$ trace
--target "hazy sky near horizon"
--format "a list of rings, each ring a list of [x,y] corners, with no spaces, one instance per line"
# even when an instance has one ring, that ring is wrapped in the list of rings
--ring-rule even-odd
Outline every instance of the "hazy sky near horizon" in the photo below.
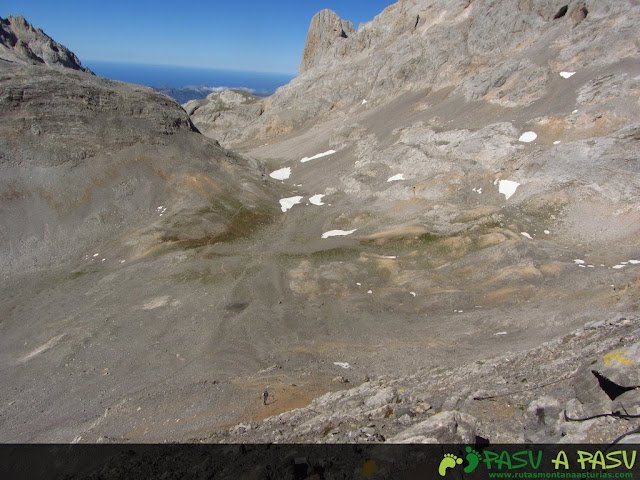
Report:
[[[396,0],[276,0],[272,1],[250,0],[222,1],[218,0],[181,2],[162,0],[113,0],[109,1],[75,0],[56,1],[46,0],[4,0],[0,6],[0,17],[22,14],[30,23],[70,49],[83,61],[95,60],[205,67],[296,74],[311,18],[319,10],[328,7],[356,26],[372,19]]]

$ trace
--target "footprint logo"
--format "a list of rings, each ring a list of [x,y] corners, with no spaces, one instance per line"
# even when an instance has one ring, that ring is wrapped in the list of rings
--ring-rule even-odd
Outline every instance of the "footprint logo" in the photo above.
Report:
[[[464,468],[464,473],[472,473],[478,466],[481,460],[480,453],[467,445],[466,450],[467,454],[465,458],[469,464]]]
[[[463,463],[463,459],[456,456],[457,455],[446,453],[443,459],[440,463],[438,471],[441,477],[445,477],[447,470],[455,467]]]

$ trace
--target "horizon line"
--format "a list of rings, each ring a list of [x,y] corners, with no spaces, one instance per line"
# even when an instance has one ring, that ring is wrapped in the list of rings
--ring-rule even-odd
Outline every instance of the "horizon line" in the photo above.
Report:
[[[190,68],[206,70],[214,70],[249,73],[256,73],[291,76],[295,78],[297,73],[274,71],[255,70],[240,68],[233,68],[196,65],[173,64],[163,63],[158,63],[143,61],[108,60],[95,58],[81,59],[81,62],[85,67],[87,62],[98,62],[115,64],[136,65],[182,68]]]

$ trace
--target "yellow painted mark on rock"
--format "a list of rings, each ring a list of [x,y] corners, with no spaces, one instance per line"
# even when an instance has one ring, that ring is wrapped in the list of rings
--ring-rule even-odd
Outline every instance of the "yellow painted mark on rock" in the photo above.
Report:
[[[368,460],[364,465],[362,471],[362,477],[366,479],[370,478],[376,473],[378,469],[376,463],[372,460]]]
[[[628,351],[621,351],[619,352],[613,352],[608,354],[604,356],[605,363],[606,367],[610,365],[611,361],[617,361],[624,364],[634,364],[635,362],[631,360],[626,359],[620,356],[628,353]]]

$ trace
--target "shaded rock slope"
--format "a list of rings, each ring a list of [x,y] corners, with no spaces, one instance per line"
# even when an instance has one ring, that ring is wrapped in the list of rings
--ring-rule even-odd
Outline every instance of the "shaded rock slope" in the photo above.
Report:
[[[2,156],[2,213],[4,226],[0,262],[6,273],[56,264],[70,256],[84,257],[88,243],[103,242],[137,231],[136,238],[127,240],[118,254],[124,259],[143,255],[163,238],[189,239],[225,234],[227,214],[224,202],[237,208],[257,208],[264,195],[259,171],[252,172],[244,160],[223,150],[197,133],[186,114],[174,101],[149,89],[104,80],[85,73],[50,70],[45,67],[5,65],[0,75],[2,90],[0,123]],[[203,208],[212,209],[205,215],[199,215],[179,229],[181,212],[195,212]]]
[[[0,440],[30,442],[287,441],[611,441],[634,428],[640,275],[640,164],[640,62],[635,30],[640,12],[637,2],[476,1],[422,1],[399,1],[358,29],[324,10],[312,22],[299,77],[265,100],[231,90],[185,105],[187,112],[161,94],[66,69],[2,62],[2,212],[2,301],[0,312]],[[265,388],[270,394],[267,406],[260,397]]]
[[[18,16],[1,24],[29,44],[32,52],[42,53],[43,62],[20,57],[0,64],[0,270],[2,274],[0,325],[3,355],[0,430],[3,441],[48,440],[72,441],[64,432],[86,422],[76,416],[84,410],[96,412],[90,405],[113,387],[121,400],[137,384],[150,386],[150,372],[163,370],[156,362],[144,362],[145,374],[133,370],[105,390],[82,376],[94,369],[83,362],[102,364],[106,356],[123,365],[137,363],[133,358],[160,341],[164,351],[181,343],[161,338],[175,333],[175,328],[161,327],[151,310],[162,307],[177,308],[182,302],[168,297],[163,282],[182,284],[190,269],[188,258],[199,247],[241,239],[268,222],[277,211],[277,200],[266,186],[260,164],[224,150],[198,132],[183,109],[171,99],[148,88],[106,80],[80,70],[78,61],[68,65],[35,48],[45,37]],[[89,337],[106,349],[80,360],[78,354],[85,351]],[[179,269],[150,266],[171,257]],[[11,49],[15,39],[3,32],[2,45]],[[56,360],[41,358],[40,353],[54,349]],[[133,316],[126,314],[125,298],[132,302]],[[151,324],[142,323],[138,313],[150,317]],[[67,52],[51,41],[50,49]],[[147,300],[140,288],[153,292]],[[139,333],[123,332],[133,326]],[[115,368],[104,366],[101,375]],[[89,398],[79,391],[87,389]]]

